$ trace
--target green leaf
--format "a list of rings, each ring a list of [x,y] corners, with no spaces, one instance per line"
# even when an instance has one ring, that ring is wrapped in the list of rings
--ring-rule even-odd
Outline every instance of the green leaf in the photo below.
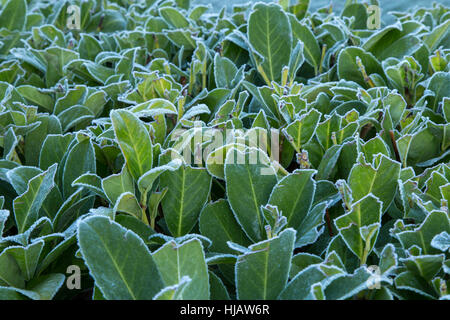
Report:
[[[7,131],[4,136],[4,140],[3,149],[4,149],[3,154],[3,158],[6,160],[12,160],[13,157],[15,153],[15,149],[18,145],[19,141],[12,127],[7,130]]]
[[[434,97],[431,102],[429,106],[432,109],[436,111],[438,104],[442,102],[444,97],[448,97],[450,94],[450,76],[448,72],[436,72],[430,79],[428,84],[427,89],[434,93]]]
[[[281,71],[284,66],[288,66],[290,58],[292,37],[290,24],[287,16],[279,5],[273,4],[258,3],[254,5],[248,21],[248,40],[253,50],[263,58],[263,62],[256,62],[261,65],[262,69],[269,80],[279,81],[281,78]]]
[[[163,172],[168,171],[174,171],[178,169],[182,164],[181,160],[175,158],[174,160],[163,166],[156,167],[148,171],[143,175],[139,179],[137,183],[139,191],[146,194],[152,189],[154,183]]]
[[[326,180],[331,178],[336,169],[336,167],[342,151],[342,145],[334,145],[327,149],[320,162],[317,171],[316,179],[322,180]]]
[[[215,149],[208,154],[206,160],[206,167],[209,174],[216,178],[224,180],[225,178],[225,162],[226,156],[229,150],[233,148],[238,148],[241,150],[245,150],[245,145],[236,143],[232,143],[230,144],[226,144]]]
[[[442,232],[450,233],[450,221],[448,216],[445,212],[439,211],[431,211],[421,225],[413,230],[409,230],[400,232],[396,234],[397,239],[398,238],[404,249],[408,249],[414,245],[422,248],[422,254],[428,255],[429,254],[439,254],[440,252],[438,249],[434,248],[431,244],[434,237]]]
[[[64,198],[67,198],[76,191],[76,186],[72,186],[73,182],[80,176],[85,173],[89,173],[96,174],[96,168],[95,153],[94,148],[90,139],[86,139],[77,143],[75,146],[71,148],[67,156],[65,163],[63,175],[63,192]]]
[[[206,202],[210,191],[211,183],[211,177],[207,172],[205,168],[194,168],[190,166],[184,165],[173,171],[166,171],[160,175],[160,188],[169,188],[162,202],[162,207],[166,223],[171,233],[177,237],[182,236],[190,232],[197,222],[201,209]]]
[[[83,258],[98,287],[106,299],[127,300],[143,299],[148,300],[153,298],[164,286],[154,260],[144,242],[133,232],[122,227],[108,218],[100,216],[93,216],[78,222],[78,241]]]
[[[302,252],[293,256],[291,263],[290,276],[290,278],[294,278],[299,272],[305,269],[311,265],[319,264],[319,263],[323,262],[323,259],[318,256],[308,253]]]
[[[363,151],[365,158],[370,164],[375,159],[376,155],[380,153],[385,155],[385,156],[389,157],[389,150],[387,145],[384,141],[380,136],[378,136],[368,141],[361,146],[362,151]]]
[[[221,279],[211,271],[209,271],[210,291],[210,300],[230,300],[230,297],[226,288]]]
[[[9,216],[9,211],[7,210],[0,210],[0,238],[1,240],[2,236],[4,230],[5,224]]]
[[[64,135],[55,135],[51,134],[46,137],[43,143],[40,153],[39,163],[39,167],[44,170],[48,169],[52,164],[56,163],[60,163],[64,156],[71,142],[73,141],[74,137],[73,135],[68,133]]]
[[[62,132],[61,125],[58,120],[55,116],[40,116],[36,119],[42,123],[37,128],[31,131],[26,135],[25,142],[25,157],[28,165],[38,166],[40,153],[42,149],[43,144],[47,136],[51,134],[61,134]]]
[[[12,287],[6,287],[0,286],[0,299],[3,300],[28,300],[25,295],[22,294],[18,292],[18,290]]]
[[[188,276],[184,276],[178,284],[171,286],[166,287],[159,292],[153,299],[154,300],[183,300],[184,298],[184,293],[188,285],[191,281],[191,280]]]
[[[34,167],[26,166],[19,166],[7,171],[6,176],[9,182],[15,190],[18,195],[23,194],[27,190],[29,181],[33,178],[42,173],[43,171],[38,168]]]
[[[365,266],[359,268],[352,274],[345,275],[337,278],[328,285],[325,289],[325,295],[327,299],[334,300],[341,300],[348,299],[362,291],[368,289],[368,281],[372,275]]]
[[[212,244],[209,250],[213,252],[228,253],[234,253],[234,250],[228,247],[227,242],[230,241],[245,246],[249,246],[250,242],[240,226],[235,219],[227,201],[222,199],[215,202],[209,203],[204,206],[200,214],[199,225],[200,231],[202,235],[212,240]]]
[[[352,17],[354,18],[354,22],[349,26],[353,29],[366,29],[367,27],[367,22],[368,18],[366,6],[360,3],[352,3],[350,4],[345,6],[345,7],[341,15],[343,17]]]
[[[450,21],[448,20],[446,21],[432,29],[432,31],[425,36],[424,41],[428,48],[429,48],[430,52],[433,52],[439,45],[446,36],[447,38],[449,33],[450,27]]]
[[[311,208],[316,186],[316,184],[312,177],[317,172],[314,170],[299,170],[297,169],[279,181],[274,187],[269,199],[268,204],[275,206],[277,206],[283,216],[287,217],[287,227],[291,227],[297,229],[305,218]]]
[[[202,300],[209,299],[210,295],[209,280],[207,267],[202,245],[200,240],[195,238],[178,245],[172,240],[153,253],[153,257],[158,267],[165,285],[170,286],[176,285],[182,281],[183,277],[188,277],[192,280],[187,284],[183,294],[183,299],[192,300]]]
[[[444,252],[449,250],[450,246],[450,234],[447,232],[443,231],[432,239],[431,246]]]
[[[23,0],[9,0],[3,7],[3,9],[0,15],[0,28],[5,28],[9,30],[22,30],[26,24],[27,14],[27,1]],[[2,3],[5,4],[5,1]]]
[[[189,27],[189,22],[181,12],[175,8],[171,7],[164,7],[159,9],[160,14],[166,22],[175,28],[183,29]]]
[[[84,33],[85,34],[81,34],[81,39],[79,45],[80,58],[82,59],[91,60],[95,60],[95,58],[101,51],[102,53],[102,48],[99,41],[94,37],[88,34]]]
[[[129,193],[134,194],[135,190],[134,189],[134,184],[133,179],[129,172],[129,171],[125,165],[122,169],[121,173],[111,175],[107,177],[102,180],[102,188],[110,203],[114,205],[121,194],[129,192]]]
[[[310,0],[298,0],[297,3],[291,6],[291,10],[299,20],[303,19],[307,13],[310,5]]]
[[[286,229],[277,236],[271,239],[251,245],[248,252],[239,256],[236,265],[236,273],[237,299],[242,300],[265,300],[276,299],[284,288],[287,283],[295,238],[295,231],[292,229]]]
[[[149,226],[140,220],[130,215],[118,215],[115,217],[115,221],[125,228],[130,230],[134,232],[142,239],[144,239],[144,242],[148,242],[146,240],[155,233]]]
[[[74,232],[73,234],[67,237],[56,245],[51,251],[47,253],[43,259],[40,262],[36,271],[36,274],[39,275],[48,267],[49,267],[51,263],[52,263],[64,253],[75,243],[76,243],[76,235]]]
[[[442,268],[445,259],[445,255],[441,254],[442,255],[431,255],[411,256],[404,259],[399,260],[404,263],[407,269],[423,278],[428,281],[431,281]]]
[[[74,193],[62,204],[60,208],[57,212],[53,220],[53,227],[55,231],[60,232],[64,230],[77,220],[88,208],[92,207],[95,199],[93,195],[82,196],[82,189],[80,189]]]
[[[232,89],[233,81],[238,71],[238,69],[232,61],[226,57],[222,57],[217,53],[214,58],[214,77],[217,88],[223,87],[224,88],[228,88]]]
[[[299,22],[293,15],[289,15],[290,24],[291,24],[294,42],[299,41],[303,42],[303,50],[305,59],[314,69],[317,75],[320,66],[321,56],[321,50],[317,40],[313,33],[308,26]]]
[[[64,284],[65,278],[64,274],[53,273],[51,274],[45,275],[34,279],[27,284],[27,290],[31,291],[35,294],[37,294],[37,297],[32,299],[39,300],[52,300],[58,291],[62,286]]]
[[[321,116],[321,113],[314,109],[312,109],[307,113],[301,116],[300,119],[297,119],[288,126],[286,128],[283,132],[286,136],[288,140],[292,145],[297,152],[300,153],[303,145],[307,144],[311,139],[315,132]]]
[[[152,99],[152,100],[144,102],[133,107],[129,110],[134,114],[139,117],[154,117],[159,115],[172,114],[177,114],[178,112],[175,106],[170,101],[163,99]]]
[[[331,281],[337,277],[342,276],[343,271],[335,267],[329,267],[322,265],[318,264],[314,264],[307,267],[296,274],[283,291],[280,295],[278,299],[285,300],[307,300],[311,292],[312,286],[316,283],[325,283]]]
[[[152,167],[153,156],[152,151],[153,146],[148,132],[143,123],[134,115],[130,112],[125,110],[115,110],[111,112],[111,118],[116,138],[124,156],[129,170],[135,181],[137,181],[145,172],[149,171]]]
[[[35,300],[52,300],[55,295],[64,283],[65,277],[63,274],[54,273],[39,277],[32,280],[27,284],[27,289],[24,289],[9,287],[10,288],[0,287],[0,297],[5,298],[9,300],[24,300],[24,297]]]
[[[314,243],[323,232],[323,228],[318,229],[324,222],[324,217],[328,206],[327,202],[321,202],[312,207],[308,212],[297,228],[297,238],[295,244],[296,248],[302,247],[308,244]]]
[[[184,29],[179,29],[175,30],[165,30],[165,34],[169,39],[171,41],[177,46],[180,47],[184,47],[185,50],[194,50],[196,47],[196,41],[192,35],[193,34],[189,31]]]
[[[26,247],[20,247],[12,246],[7,248],[4,252],[14,258],[25,280],[28,281],[32,279],[36,270],[42,250],[44,245],[44,241],[40,240],[33,243]]]
[[[398,289],[402,289],[411,291],[418,294],[423,297],[425,297],[428,299],[436,299],[436,293],[426,280],[416,275],[410,271],[404,271],[398,275],[395,279],[395,287]]]
[[[28,229],[32,224],[38,220],[39,216],[39,211],[45,199],[53,187],[57,166],[56,164],[51,166],[48,170],[38,175],[29,181],[27,190],[21,195],[14,199],[14,208],[15,218],[19,233],[22,233]]]
[[[72,186],[75,187],[84,187],[90,190],[100,196],[105,198],[106,197],[103,191],[102,186],[102,179],[98,176],[96,174],[90,173],[81,174],[78,178],[73,181]]]
[[[261,206],[266,204],[269,199],[271,192],[277,181],[274,169],[269,164],[269,160],[265,154],[259,149],[250,148],[246,152],[242,152],[237,149],[233,148],[228,151],[225,162],[225,169],[226,191],[231,208],[238,222],[251,240],[256,242],[262,240],[264,235],[264,228],[262,214],[260,210]]]
[[[390,159],[384,155],[381,155],[381,158],[377,161],[374,162],[379,164],[376,168],[370,164],[364,163],[358,163],[353,166],[348,179],[354,201],[358,201],[370,193],[371,193],[383,203],[382,209],[383,213],[388,208],[395,196],[397,188],[397,181],[400,176],[400,163]]]
[[[388,275],[394,271],[398,264],[397,258],[397,254],[395,252],[395,248],[392,243],[388,243],[384,248],[380,255],[380,261],[379,265],[381,274],[386,275]]]
[[[381,56],[385,54],[385,52],[390,53],[386,48],[386,43],[389,47],[393,43],[398,39],[405,35],[402,31],[402,24],[393,24],[395,25],[390,25],[374,33],[362,44],[362,48],[374,54],[376,57],[381,58]]]
[[[5,251],[0,254],[0,286],[10,286],[18,288],[25,288],[25,280],[17,263],[14,258]]]
[[[381,208],[381,202],[374,195],[370,194],[353,204],[349,212],[335,219],[335,224],[342,238],[351,251],[360,259],[362,263],[365,263],[375,244],[381,224],[381,217],[382,213]]]
[[[58,118],[61,124],[63,132],[66,132],[72,128],[84,122],[95,119],[95,115],[87,107],[75,105],[65,110],[58,114]]]
[[[303,42],[299,41],[298,41],[296,46],[293,48],[289,63],[289,77],[290,83],[293,83],[297,74],[298,71],[303,64],[305,59],[304,56],[304,46]]]
[[[115,74],[113,69],[106,67],[103,66],[90,61],[84,61],[83,66],[86,70],[91,79],[92,79],[96,81],[101,84],[106,84],[107,79],[114,75]]]
[[[344,79],[348,81],[353,81],[365,88],[369,87],[368,81],[364,76],[361,68],[357,62],[357,57],[359,57],[367,75],[369,77],[373,74],[377,74],[380,76],[384,75],[383,69],[377,59],[370,53],[366,52],[362,49],[357,47],[348,47],[341,51],[338,57],[338,74],[340,79]]]
[[[114,212],[121,212],[129,214],[136,217],[136,218],[141,220],[143,218],[142,213],[143,215],[143,211],[139,203],[134,194],[130,193],[131,192],[128,192],[121,194],[117,200],[113,208]]]

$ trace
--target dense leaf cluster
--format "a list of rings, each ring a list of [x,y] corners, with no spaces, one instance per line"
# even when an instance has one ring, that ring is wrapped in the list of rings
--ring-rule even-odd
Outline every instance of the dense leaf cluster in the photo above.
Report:
[[[450,200],[450,9],[439,5],[406,13],[395,13],[396,23],[369,30],[367,5],[348,0],[343,12],[336,13],[328,8],[308,12],[308,1],[235,6],[232,12],[213,12],[206,6],[191,6],[188,0],[4,0],[0,2],[0,294],[0,299],[69,299],[79,297],[107,299],[448,299],[450,231],[448,204]],[[81,270],[81,290],[71,288],[76,281],[76,269]],[[266,138],[255,144],[253,136]]]

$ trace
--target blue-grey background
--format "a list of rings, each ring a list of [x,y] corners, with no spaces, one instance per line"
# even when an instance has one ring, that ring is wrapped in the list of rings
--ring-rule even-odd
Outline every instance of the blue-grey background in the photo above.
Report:
[[[435,2],[450,6],[450,0],[401,0],[379,0],[384,22],[393,21],[393,17],[388,14],[389,11],[406,11],[415,7],[415,6],[432,7],[432,3]],[[234,4],[244,4],[250,2],[255,2],[259,1],[266,2],[275,2],[272,0],[192,0],[193,3],[204,4],[210,4],[215,11],[221,9],[224,5],[231,9]],[[310,10],[314,11],[319,8],[327,6],[331,3],[333,4],[334,12],[340,13],[345,3],[345,0],[310,0]],[[295,0],[291,0],[292,3]]]

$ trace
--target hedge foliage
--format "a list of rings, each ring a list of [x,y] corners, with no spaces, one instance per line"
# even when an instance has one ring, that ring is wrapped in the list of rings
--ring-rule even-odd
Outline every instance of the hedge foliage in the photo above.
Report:
[[[307,1],[244,5],[214,13],[208,6],[190,6],[189,0],[8,0],[0,1],[0,233],[0,299],[448,299],[450,231],[448,204],[450,200],[450,8],[436,4],[431,8],[396,14],[396,23],[376,28],[376,7],[349,0],[342,13],[326,8],[311,13]]]

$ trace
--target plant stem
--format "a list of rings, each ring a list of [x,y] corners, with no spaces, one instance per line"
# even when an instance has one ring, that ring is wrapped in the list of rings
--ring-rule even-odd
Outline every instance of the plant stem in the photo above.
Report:
[[[369,84],[370,87],[374,88],[375,86],[375,85],[370,77],[370,76],[367,75],[364,65],[362,63],[361,59],[358,57],[356,57],[356,62],[360,71],[363,76],[365,82]]]
[[[261,65],[257,65],[257,69],[258,71],[261,75],[266,83],[269,87],[272,87],[270,80],[262,68],[262,66]]]
[[[326,50],[327,50],[327,46],[325,43],[322,48],[321,61],[320,59],[319,70],[319,74],[321,74],[323,69],[323,64],[325,56]]]

